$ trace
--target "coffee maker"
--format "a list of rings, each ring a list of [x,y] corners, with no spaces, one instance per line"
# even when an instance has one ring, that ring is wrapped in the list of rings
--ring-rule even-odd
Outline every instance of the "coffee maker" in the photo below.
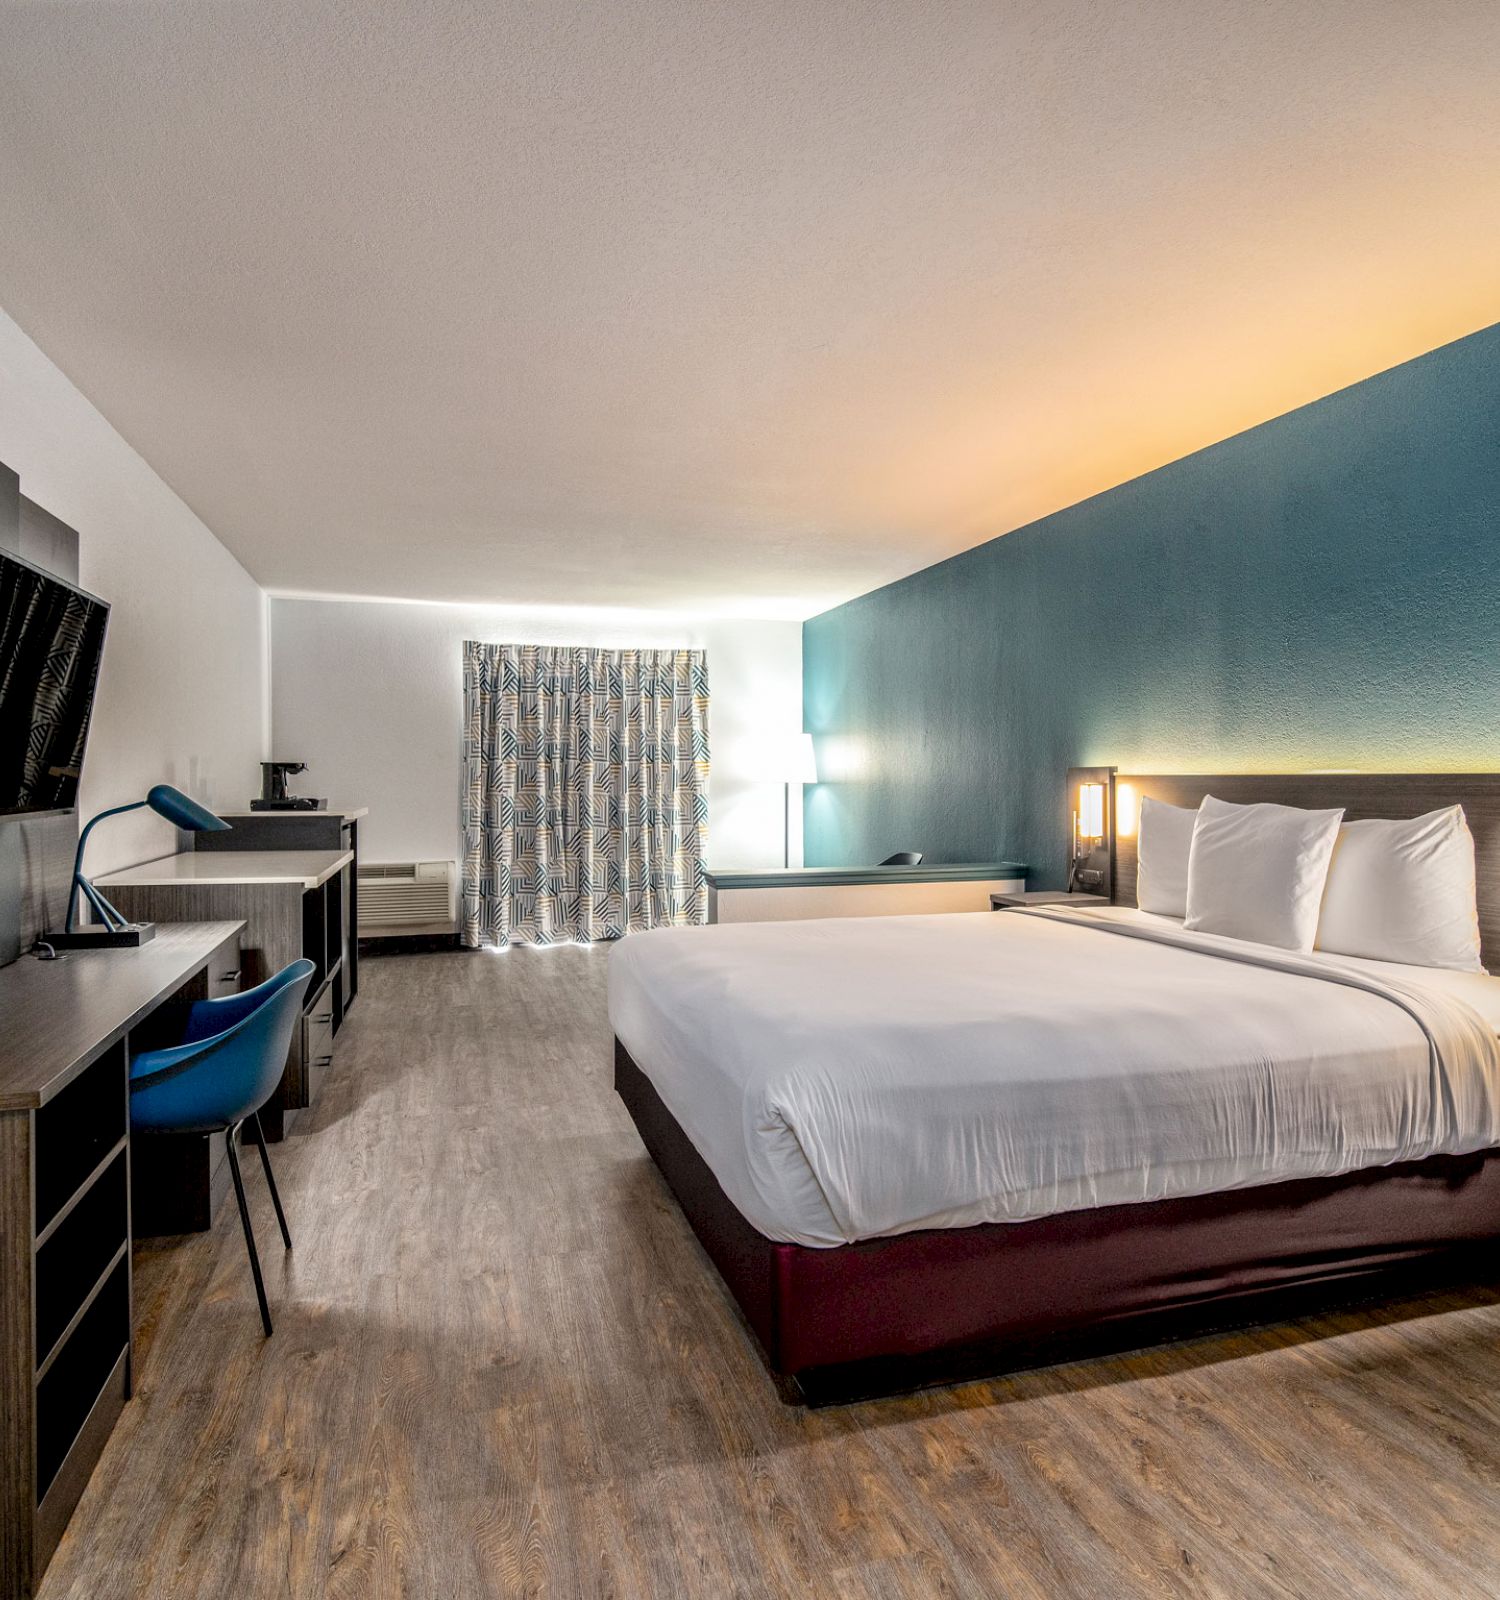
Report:
[[[262,770],[262,791],[260,797],[251,800],[250,806],[253,811],[284,810],[323,810],[326,806],[326,799],[289,795],[287,788],[287,777],[307,770],[305,762],[276,762],[260,762]]]

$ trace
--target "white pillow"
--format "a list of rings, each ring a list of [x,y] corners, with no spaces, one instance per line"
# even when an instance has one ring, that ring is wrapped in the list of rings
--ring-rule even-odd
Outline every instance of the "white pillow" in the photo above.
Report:
[[[1407,820],[1365,820],[1346,823],[1340,830],[1325,888],[1317,936],[1318,949],[1396,963],[1481,973],[1480,937],[1477,913],[1474,842],[1460,805]]]
[[[1186,913],[1189,857],[1197,811],[1142,797],[1139,808],[1137,856],[1137,905],[1141,910],[1182,919]]]
[[[1185,928],[1306,952],[1313,948],[1322,898],[1343,810],[1307,810],[1274,804],[1233,805],[1210,796],[1204,799],[1197,815],[1190,852]]]

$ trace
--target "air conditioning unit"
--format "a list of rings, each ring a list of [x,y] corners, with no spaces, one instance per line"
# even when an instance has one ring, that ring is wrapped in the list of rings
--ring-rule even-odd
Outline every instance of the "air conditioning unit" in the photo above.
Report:
[[[391,863],[360,863],[358,871],[358,936],[363,939],[419,935],[439,935],[456,933],[456,864],[453,860]]]

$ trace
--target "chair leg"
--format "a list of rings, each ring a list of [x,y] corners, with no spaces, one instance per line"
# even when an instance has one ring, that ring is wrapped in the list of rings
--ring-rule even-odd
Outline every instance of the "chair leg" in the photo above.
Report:
[[[236,1124],[227,1129],[225,1134],[227,1151],[246,1244],[265,1334],[269,1337],[274,1331],[268,1305],[235,1145]]]
[[[255,1142],[259,1150],[261,1161],[286,1249],[292,1249],[292,1241],[272,1169],[259,1117],[257,1110],[247,1119]]]

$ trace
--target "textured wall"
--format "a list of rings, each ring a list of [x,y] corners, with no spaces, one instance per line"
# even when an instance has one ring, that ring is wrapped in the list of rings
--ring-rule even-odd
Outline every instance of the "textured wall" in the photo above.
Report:
[[[529,608],[326,601],[280,597],[271,601],[273,641],[273,739],[276,759],[304,759],[311,768],[295,784],[300,791],[371,808],[361,827],[361,849],[367,861],[457,858],[462,721],[462,641],[703,648],[709,657],[711,746],[709,863],[720,868],[781,865],[784,827],[783,788],[764,779],[767,746],[799,725],[800,623],[729,618],[697,619],[623,609]],[[800,852],[799,819],[793,812],[793,861]]]
[[[924,848],[932,859],[1028,858],[1038,870],[1034,883],[1056,884],[1061,871],[1063,770],[1072,763],[1110,763],[1139,770],[1491,769],[1500,763],[1500,324],[823,614],[804,625],[805,725],[818,734],[824,784],[807,795],[807,860],[822,865],[874,860],[897,848]]]

